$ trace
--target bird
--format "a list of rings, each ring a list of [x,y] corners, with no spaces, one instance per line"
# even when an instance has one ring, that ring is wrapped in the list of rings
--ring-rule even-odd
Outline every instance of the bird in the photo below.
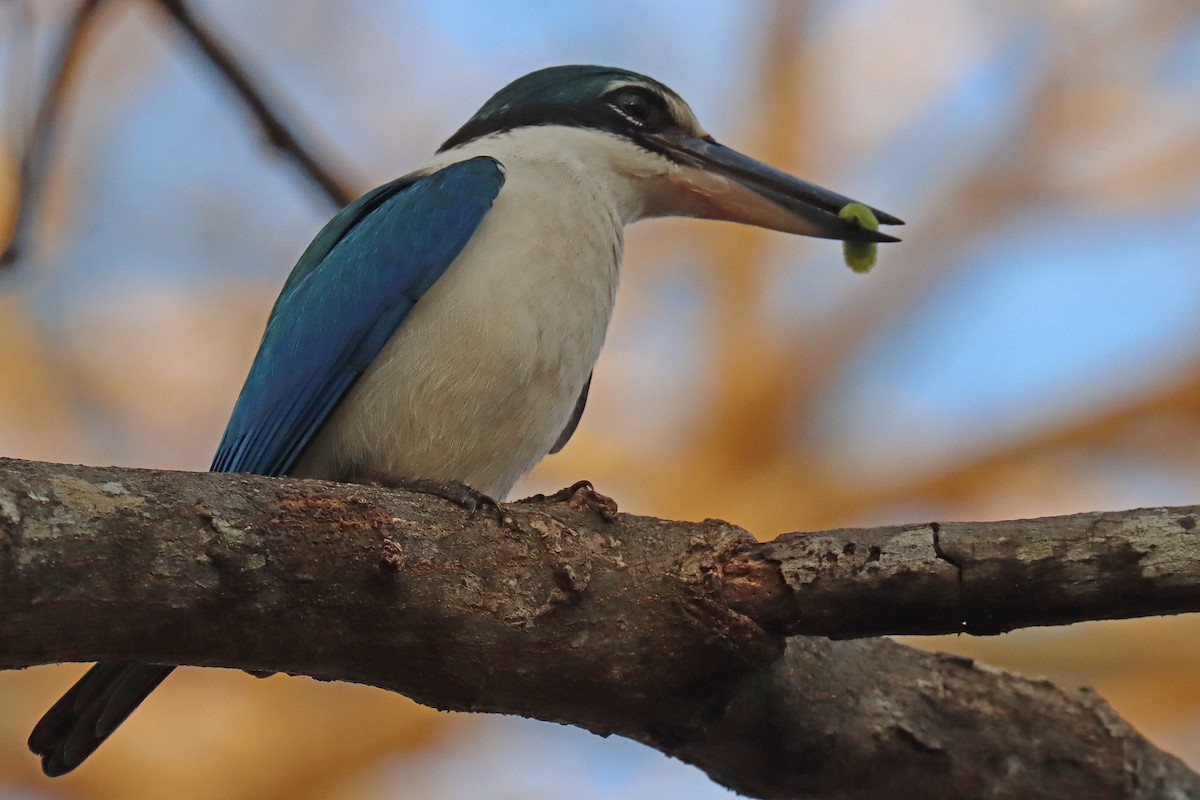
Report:
[[[548,67],[520,77],[497,92],[417,170],[369,191],[342,209],[315,237],[284,282],[210,470],[355,482],[370,481],[442,494],[469,506],[501,500],[538,461],[566,445],[580,419],[616,299],[625,225],[645,218],[677,216],[727,220],[788,233],[848,241],[893,242],[899,239],[838,217],[851,199],[787,174],[716,142],[677,93],[652,78],[624,69],[591,65]],[[38,722],[28,741],[48,777],[66,774],[82,763],[175,667],[103,662],[92,667]],[[881,224],[902,225],[900,218],[872,208]]]

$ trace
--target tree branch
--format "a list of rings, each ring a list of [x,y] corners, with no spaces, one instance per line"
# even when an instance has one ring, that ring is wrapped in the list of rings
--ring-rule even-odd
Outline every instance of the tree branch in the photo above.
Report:
[[[283,154],[292,157],[306,174],[312,179],[331,203],[338,208],[347,205],[359,194],[344,181],[324,166],[323,162],[300,140],[300,136],[285,122],[282,112],[268,100],[266,93],[258,88],[258,83],[250,77],[249,72],[206,26],[201,23],[182,0],[151,0],[152,4],[158,7],[173,20],[223,78],[248,109],[262,130],[268,142]]]
[[[1200,506],[1093,512],[1041,519],[970,523],[937,523],[785,534],[754,549],[748,558],[764,557],[777,564],[797,605],[779,624],[786,633],[850,638],[889,634],[1000,633],[1018,628],[1200,611]],[[759,607],[753,617],[767,619],[774,609]]]
[[[922,604],[938,631],[958,618],[989,629],[1078,617],[1100,607],[1107,616],[1196,607],[1195,560],[1178,562],[1175,539],[1193,540],[1195,509],[1080,516],[1026,522],[938,527],[936,551],[931,526],[789,535],[764,544],[725,522],[683,523],[623,515],[611,522],[590,509],[587,489],[567,501],[507,505],[516,524],[505,527],[427,497],[367,487],[245,476],[89,468],[0,459],[0,667],[99,659],[239,667],[359,682],[397,691],[438,708],[515,713],[632,737],[697,765],[727,786],[761,797],[989,796],[998,798],[1159,797],[1200,794],[1200,777],[1146,742],[1092,692],[1068,690],[882,640],[844,642],[784,636],[803,629],[853,636],[912,627]],[[1076,581],[1128,581],[1140,563],[1139,603],[1123,611]],[[957,587],[961,571],[966,612],[953,615],[945,586]],[[1003,615],[989,592],[1003,588],[1019,608]],[[908,608],[908,617],[881,606],[880,595]],[[828,601],[847,614],[844,627],[822,604]]]
[[[0,270],[7,268],[21,256],[32,220],[46,180],[62,108],[78,69],[85,39],[104,0],[81,0],[66,27],[56,49],[51,77],[46,86],[30,130],[25,132],[16,184],[13,193],[11,220],[8,226],[7,241],[0,249]]]
[[[85,39],[106,0],[81,0],[66,27],[54,56],[52,75],[38,104],[35,120],[24,139],[10,218],[0,232],[0,257],[0,272],[21,257],[48,172],[62,110],[82,59]],[[190,10],[183,0],[146,0],[170,18],[193,43],[251,113],[269,143],[280,153],[293,159],[336,209],[350,203],[358,194],[348,182],[336,174],[301,139],[301,135],[285,121],[284,116],[236,57]]]

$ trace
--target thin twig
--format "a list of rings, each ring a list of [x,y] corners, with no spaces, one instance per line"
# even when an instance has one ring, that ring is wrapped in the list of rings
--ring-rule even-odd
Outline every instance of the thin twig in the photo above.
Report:
[[[61,109],[77,69],[83,48],[82,43],[91,22],[105,0],[82,0],[65,29],[54,59],[54,71],[39,105],[36,116],[25,140],[13,196],[9,239],[0,252],[0,271],[19,259],[46,179]]]
[[[327,169],[308,147],[301,143],[298,137],[283,120],[281,113],[271,104],[244,67],[192,13],[181,0],[154,0],[154,4],[168,14],[200,49],[209,61],[229,83],[257,120],[270,144],[293,158],[333,204],[340,208],[355,198],[358,193]]]

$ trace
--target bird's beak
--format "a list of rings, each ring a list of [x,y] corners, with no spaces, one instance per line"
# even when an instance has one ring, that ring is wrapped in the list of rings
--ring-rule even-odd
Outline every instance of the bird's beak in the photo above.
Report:
[[[776,230],[822,238],[856,241],[889,242],[899,241],[896,237],[864,228],[839,216],[839,211],[854,200],[792,176],[722,145],[712,139],[673,133],[666,133],[647,137],[679,166],[668,178],[673,190],[670,213],[738,222]],[[872,207],[873,212],[881,224],[900,225],[904,221]]]

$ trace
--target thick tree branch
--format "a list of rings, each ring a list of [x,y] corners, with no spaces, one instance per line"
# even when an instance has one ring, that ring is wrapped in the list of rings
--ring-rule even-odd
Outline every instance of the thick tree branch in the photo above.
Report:
[[[937,631],[959,619],[990,629],[1076,618],[1094,608],[1107,617],[1196,607],[1195,560],[1173,540],[1193,538],[1195,509],[1073,517],[982,526],[939,526],[936,551],[930,526],[789,536],[764,544],[724,522],[682,523],[623,515],[610,522],[587,507],[586,489],[565,503],[510,504],[513,527],[465,514],[439,500],[367,487],[240,476],[103,469],[0,460],[0,667],[100,658],[275,670],[376,685],[441,708],[517,713],[632,737],[698,765],[727,786],[758,796],[1063,798],[1200,796],[1200,778],[1141,738],[1093,693],[1063,689],[882,640],[846,642],[783,636],[794,629],[853,635],[914,628],[922,602]],[[1084,584],[1131,580],[1130,561],[1141,564],[1134,603],[1123,612]],[[1001,616],[988,592],[1002,589],[1019,608]],[[956,593],[961,571],[966,613],[950,613]],[[844,628],[820,605],[828,601],[846,615]],[[884,606],[877,595],[908,608],[907,616]],[[1048,614],[1037,616],[1036,592]]]

